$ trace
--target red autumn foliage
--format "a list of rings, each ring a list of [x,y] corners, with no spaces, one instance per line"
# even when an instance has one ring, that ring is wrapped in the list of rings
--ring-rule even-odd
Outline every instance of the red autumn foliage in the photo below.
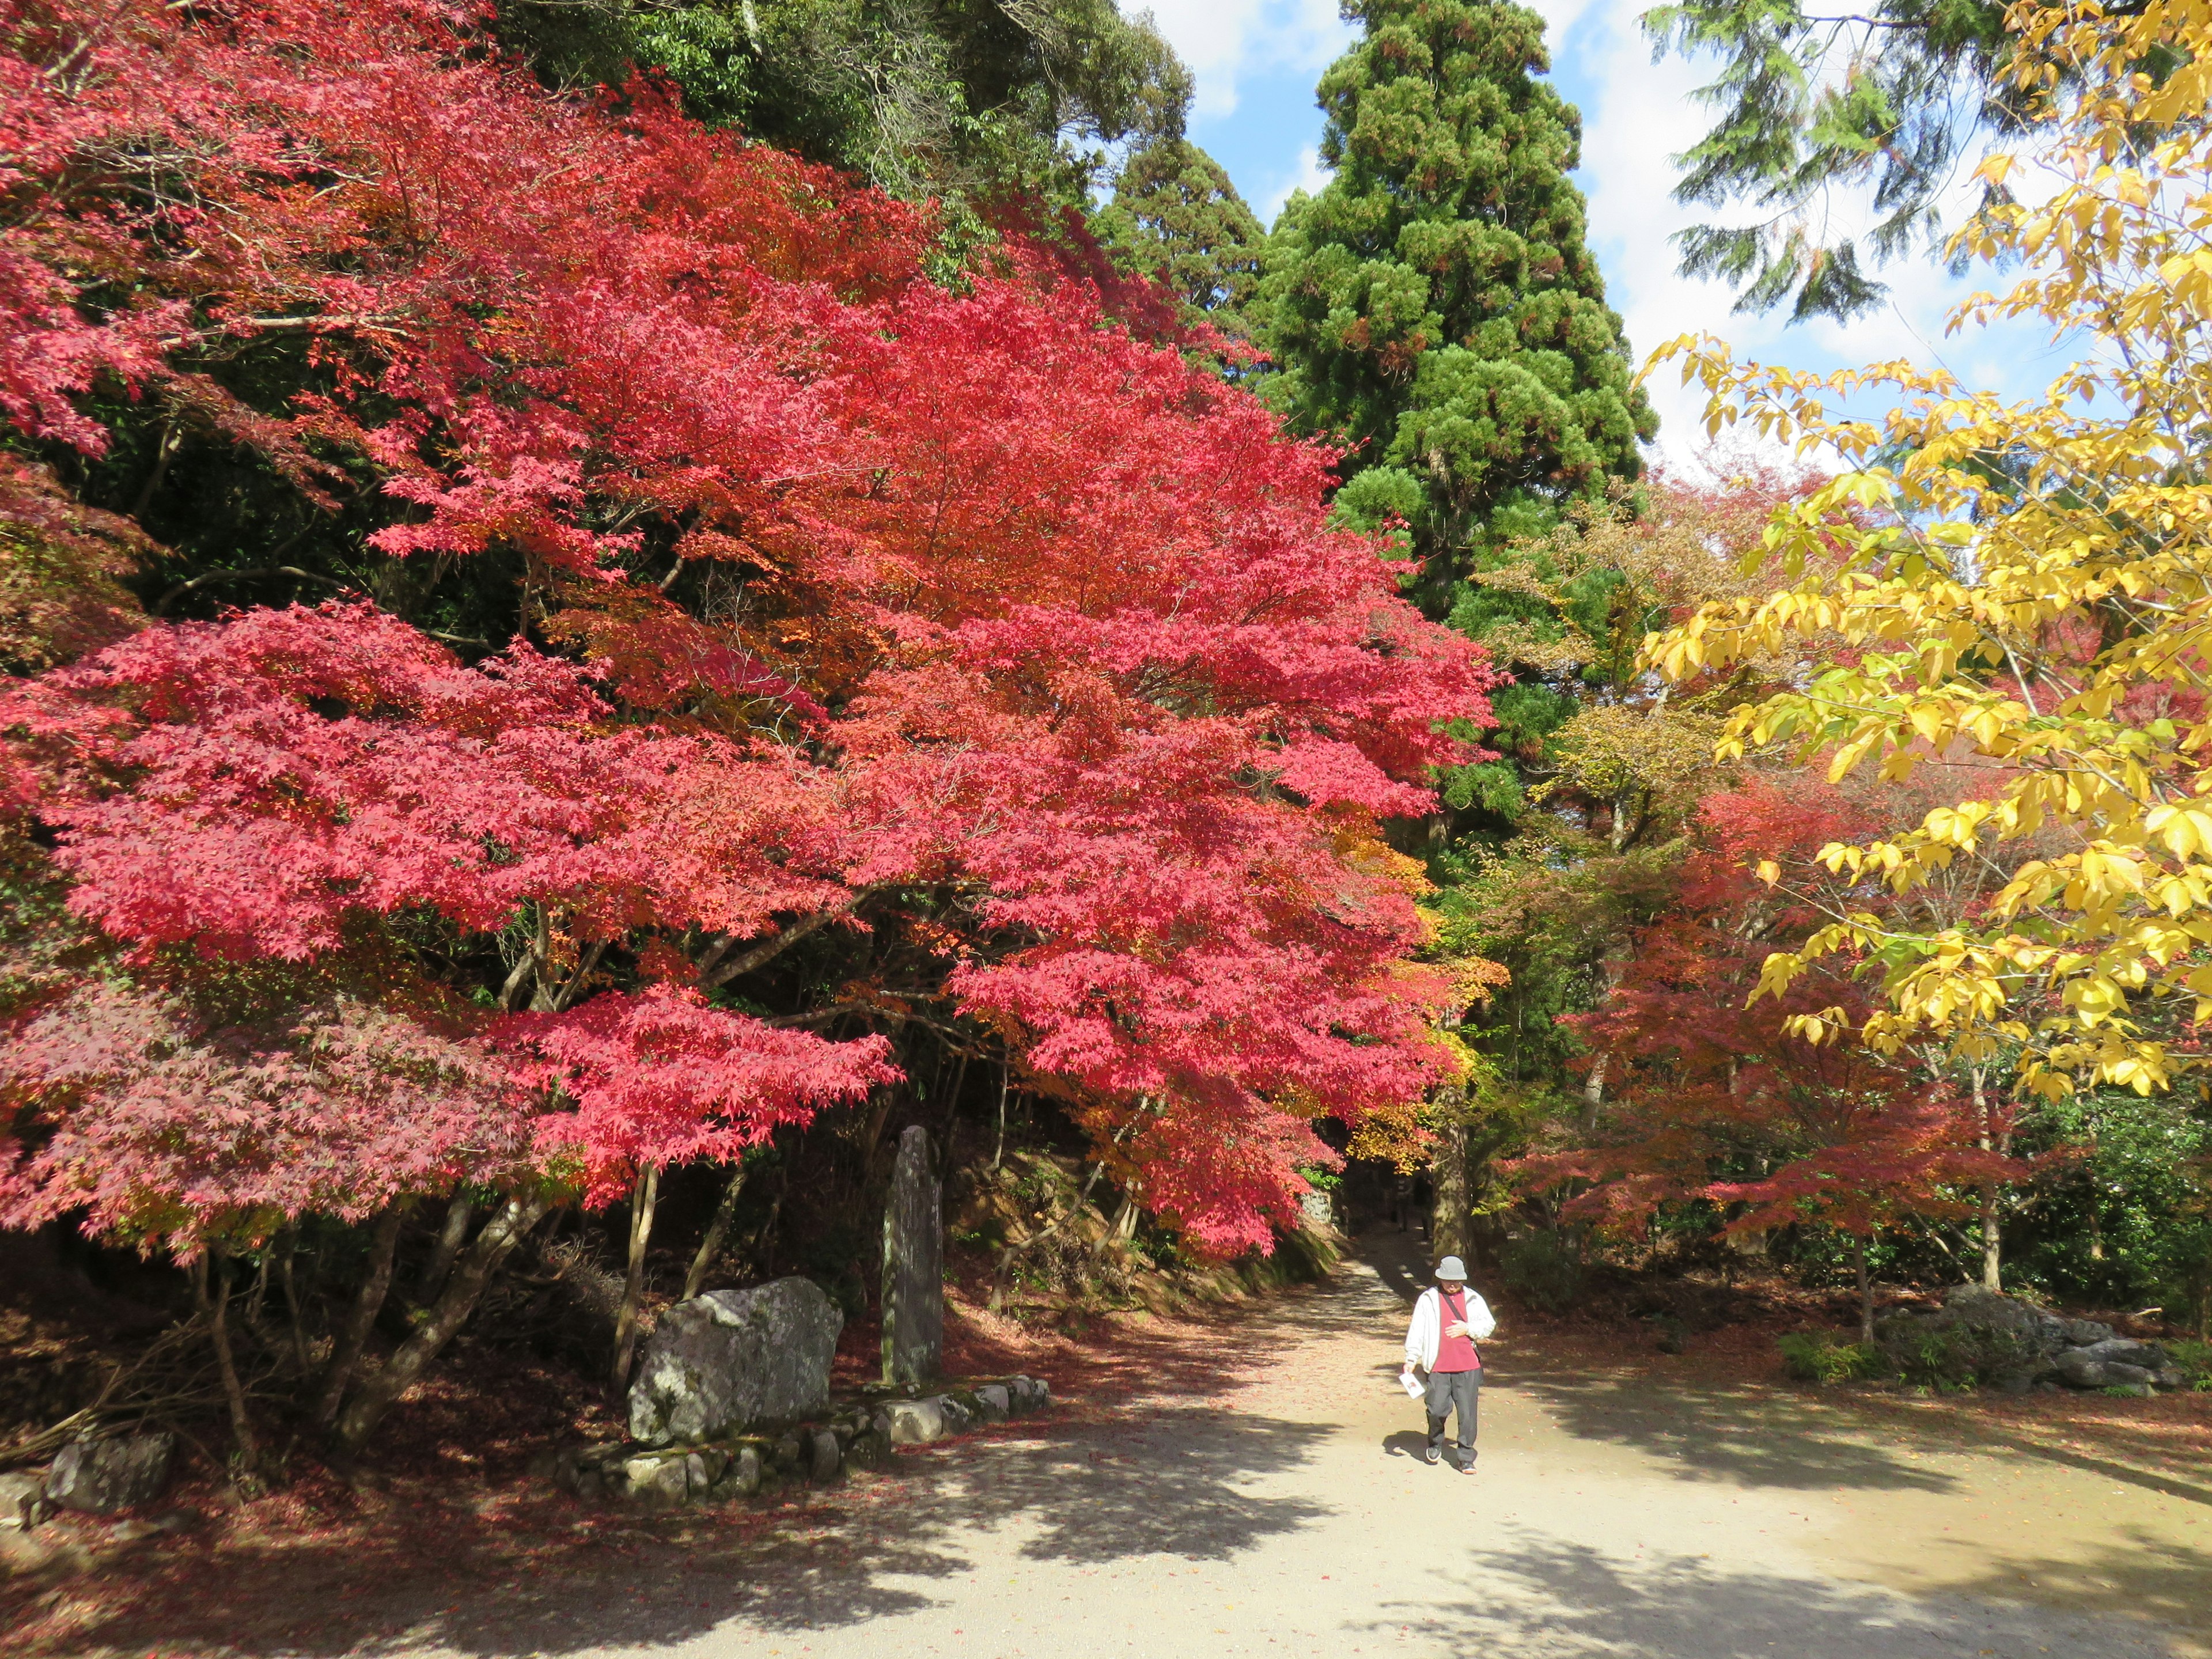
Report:
[[[40,0],[0,58],[0,149],[14,198],[0,407],[24,435],[100,451],[88,390],[187,396],[312,494],[346,455],[373,462],[392,513],[374,544],[407,559],[520,558],[525,635],[473,667],[399,619],[359,603],[152,628],[12,697],[13,761],[81,915],[136,952],[319,961],[369,929],[435,917],[454,975],[509,947],[497,975],[450,988],[531,1008],[491,1031],[521,1083],[557,1082],[563,1102],[532,1128],[607,1195],[632,1164],[726,1152],[889,1075],[878,1039],[830,1043],[677,993],[708,959],[817,918],[943,930],[955,1004],[998,1029],[1204,1249],[1264,1247],[1325,1151],[1306,1123],[1416,1097],[1443,1070],[1426,1020],[1446,988],[1406,968],[1421,931],[1410,896],[1369,860],[1377,816],[1423,810],[1428,768],[1461,756],[1441,722],[1487,718],[1481,654],[1400,602],[1376,545],[1326,526],[1327,455],[1286,441],[1262,407],[1116,322],[1127,300],[1018,241],[954,292],[925,281],[926,218],[820,169],[696,127],[647,83],[606,106],[552,96],[489,52],[468,15],[416,0],[176,8]],[[205,371],[203,356],[305,337],[319,380],[278,410],[248,408]],[[92,274],[129,274],[133,298],[91,304]]]
[[[1909,1053],[1887,1056],[1844,1034],[1815,1042],[1788,1030],[1791,1017],[1839,1009],[1855,1028],[1879,1001],[1880,986],[1853,976],[1851,963],[1832,956],[1799,976],[1783,997],[1752,997],[1766,956],[1794,946],[1825,920],[1809,891],[1825,872],[1813,857],[1824,844],[1862,838],[1874,826],[1838,790],[1803,777],[1754,775],[1701,804],[1698,848],[1683,866],[1675,905],[1637,936],[1624,974],[1601,1009],[1576,1021],[1595,1050],[1613,1055],[1614,1109],[1597,1146],[1527,1162],[1527,1179],[1588,1183],[1569,1208],[1611,1229],[1640,1232],[1660,1206],[1701,1199],[1731,1206],[1731,1231],[1815,1221],[1862,1238],[1902,1217],[1960,1212],[1960,1184],[2019,1176],[2017,1164],[1978,1148],[1978,1121],[1956,1088]],[[1753,872],[1769,858],[1785,867],[1785,882],[1770,888]],[[1854,893],[1856,908],[1880,904],[1880,896]]]
[[[872,1085],[897,1080],[881,1036],[831,1044],[810,1033],[778,1030],[707,1006],[697,994],[658,985],[640,994],[605,994],[566,1013],[523,1013],[499,1022],[495,1040],[501,1048],[524,1057],[523,1073],[574,1107],[547,1114],[536,1124],[539,1146],[556,1154],[572,1152],[581,1159],[586,1201],[608,1202],[628,1190],[629,1171],[640,1165],[707,1158],[727,1160],[764,1141],[781,1124],[805,1122],[820,1104],[858,1097]]]
[[[0,1066],[0,1088],[33,1103],[52,1127],[35,1150],[0,1172],[0,1223],[23,1227],[80,1212],[87,1230],[196,1253],[204,1237],[309,1212],[360,1220],[398,1197],[448,1188],[459,1181],[507,1182],[529,1168],[532,1112],[512,1077],[459,1024],[365,1005],[344,995],[319,999],[274,1022],[211,1026],[179,998],[92,980],[15,1026]]]

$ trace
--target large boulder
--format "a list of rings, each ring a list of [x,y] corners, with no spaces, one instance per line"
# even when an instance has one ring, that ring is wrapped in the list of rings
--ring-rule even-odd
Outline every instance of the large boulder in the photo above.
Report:
[[[2109,1364],[2114,1364],[2155,1371],[2166,1368],[2170,1362],[2166,1352],[2160,1346],[2124,1338],[2109,1338],[2072,1351]]]
[[[145,1504],[158,1498],[167,1485],[175,1447],[175,1437],[167,1432],[81,1437],[63,1447],[54,1461],[46,1483],[45,1498],[58,1507],[94,1515],[106,1515]]]
[[[2029,1301],[1989,1290],[1980,1285],[1970,1283],[1954,1287],[1946,1293],[1942,1310],[1925,1318],[1934,1328],[1957,1328],[2010,1334],[2022,1349],[2052,1354],[2069,1345],[2070,1322]]]
[[[793,1277],[744,1291],[718,1291],[677,1304],[663,1316],[644,1351],[629,1394],[629,1431],[635,1440],[653,1447],[711,1440],[822,1413],[829,1404],[830,1372],[844,1316],[817,1285]]]

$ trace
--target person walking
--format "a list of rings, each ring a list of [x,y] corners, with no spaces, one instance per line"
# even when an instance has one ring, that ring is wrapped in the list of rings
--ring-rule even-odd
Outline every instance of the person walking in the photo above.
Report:
[[[1495,1320],[1482,1297],[1468,1289],[1464,1265],[1457,1255],[1447,1255],[1437,1265],[1436,1283],[1417,1298],[1407,1336],[1401,1382],[1410,1395],[1419,1394],[1425,1404],[1428,1432],[1425,1461],[1433,1465],[1442,1460],[1448,1415],[1456,1413],[1460,1472],[1471,1474],[1475,1470],[1477,1425],[1482,1370],[1477,1344],[1495,1331]]]

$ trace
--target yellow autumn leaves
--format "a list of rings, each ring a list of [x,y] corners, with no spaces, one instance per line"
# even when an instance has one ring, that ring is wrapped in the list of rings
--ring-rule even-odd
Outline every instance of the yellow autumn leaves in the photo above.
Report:
[[[2194,1056],[2187,1024],[2212,1012],[2212,6],[2196,0],[2106,17],[2094,6],[2021,4],[2012,10],[2016,76],[2039,112],[2018,154],[1991,158],[1981,171],[2000,198],[1961,234],[1958,251],[2022,271],[2008,290],[1970,300],[1954,326],[1993,319],[2039,319],[2077,356],[2040,398],[2010,403],[1902,362],[1822,377],[1736,362],[1718,341],[1683,337],[1658,353],[1708,390],[1710,429],[1736,424],[1844,460],[1846,471],[1769,523],[1759,562],[1786,587],[1713,605],[1644,644],[1646,663],[1677,680],[1759,657],[1796,660],[1784,690],[1735,714],[1718,744],[1723,758],[1785,744],[1837,777],[1870,765],[1888,782],[1929,766],[1960,768],[1960,796],[1891,838],[1822,853],[1844,893],[1909,892],[1963,859],[1989,866],[1995,896],[1954,926],[1913,930],[1896,913],[1831,899],[1832,922],[1800,951],[1769,960],[1763,988],[1779,989],[1814,956],[1854,951],[1885,975],[1890,1006],[1859,1034],[1886,1050],[1940,1038],[1966,1059],[2018,1052],[2024,1084],[2049,1095],[2086,1079],[2151,1091]],[[1879,421],[1850,416],[1838,404],[1872,392],[1893,405]]]

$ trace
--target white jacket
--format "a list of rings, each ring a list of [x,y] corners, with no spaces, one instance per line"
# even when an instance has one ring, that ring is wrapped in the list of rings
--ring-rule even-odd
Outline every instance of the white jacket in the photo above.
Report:
[[[1415,1304],[1407,1335],[1405,1352],[1407,1364],[1427,1370],[1435,1364],[1442,1337],[1443,1293],[1433,1285],[1421,1293]],[[1471,1337],[1477,1341],[1487,1340],[1495,1331],[1496,1322],[1485,1300],[1470,1287],[1465,1291],[1467,1321]]]

